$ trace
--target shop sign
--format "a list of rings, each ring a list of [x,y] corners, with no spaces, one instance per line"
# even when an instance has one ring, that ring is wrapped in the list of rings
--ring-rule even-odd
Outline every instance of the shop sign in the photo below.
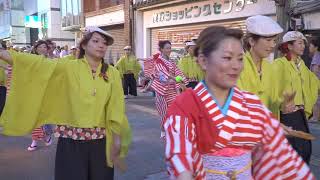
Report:
[[[272,15],[276,13],[276,6],[274,1],[266,0],[214,0],[206,1],[194,1],[194,3],[182,4],[174,6],[170,6],[166,7],[143,12],[144,24],[145,28],[151,28],[156,27],[178,25],[182,25],[190,23],[195,23],[211,21],[239,18],[247,17],[259,14],[264,15]]]
[[[258,0],[238,0],[234,1],[230,0],[226,0],[221,2],[211,2],[200,6],[196,5],[192,5],[183,9],[178,10],[174,11],[164,11],[156,13],[153,16],[153,23],[156,23],[166,21],[171,21],[187,19],[193,19],[198,18],[204,16],[211,16],[231,13],[232,11],[239,12],[243,10],[246,6],[251,5],[257,3]]]

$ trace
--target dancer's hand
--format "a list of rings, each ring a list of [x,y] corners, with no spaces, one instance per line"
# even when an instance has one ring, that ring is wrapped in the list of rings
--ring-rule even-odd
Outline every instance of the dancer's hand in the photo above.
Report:
[[[112,161],[116,167],[120,169],[122,172],[126,171],[127,168],[125,163],[123,159],[121,158],[120,157],[121,144],[121,140],[119,135],[113,134],[113,142],[111,152],[111,157]]]
[[[284,132],[284,133],[286,136],[290,136],[291,132],[293,131],[292,127],[289,127],[281,123],[281,127],[283,128]]]
[[[0,48],[0,60],[4,60],[5,61],[9,64],[12,65],[13,63],[11,56],[7,50],[1,50]]]
[[[284,100],[282,106],[282,110],[281,110],[284,114],[293,112],[295,109],[295,105],[294,100],[296,93],[297,92],[290,92],[292,93],[286,92],[283,94]]]

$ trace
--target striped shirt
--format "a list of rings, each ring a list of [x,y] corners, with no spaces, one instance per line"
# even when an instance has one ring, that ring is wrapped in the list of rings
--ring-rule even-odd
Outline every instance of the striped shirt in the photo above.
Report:
[[[269,110],[264,107],[257,96],[239,90],[235,87],[227,111],[224,113],[210,94],[202,82],[197,85],[194,91],[187,92],[178,97],[169,110],[164,123],[164,127],[166,135],[166,142],[165,153],[168,164],[169,174],[171,171],[171,176],[176,177],[184,171],[191,171],[197,180],[206,179],[205,167],[203,165],[202,155],[218,151],[225,148],[237,148],[251,151],[253,160],[252,171],[254,179],[277,179],[281,180],[286,179],[314,179],[314,178],[309,168],[288,143],[278,120],[274,119]],[[204,109],[199,114],[195,114],[190,111],[198,108]],[[187,102],[195,97],[199,102],[199,106],[197,103],[191,104]],[[208,145],[212,145],[207,152],[204,146],[208,149]],[[209,133],[211,138],[205,137]]]

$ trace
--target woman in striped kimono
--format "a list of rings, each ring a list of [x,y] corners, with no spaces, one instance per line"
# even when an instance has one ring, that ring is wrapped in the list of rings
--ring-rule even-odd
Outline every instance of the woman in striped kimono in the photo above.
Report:
[[[194,90],[189,89],[176,98],[169,109],[164,122],[166,140],[165,153],[168,164],[168,171],[172,178],[181,180],[222,179],[242,180],[255,179],[264,179],[268,180],[275,179],[315,179],[307,165],[288,143],[278,120],[274,119],[272,114],[262,103],[258,96],[245,91],[240,90],[235,86],[243,68],[243,54],[241,42],[242,32],[238,30],[221,27],[210,27],[201,32],[195,51],[197,56],[203,56],[199,60],[199,64],[205,72],[205,79],[198,84]]]
[[[161,41],[158,43],[161,54],[157,54],[153,56],[155,66],[152,73],[154,78],[150,87],[155,90],[156,94],[155,103],[156,101],[156,107],[158,112],[161,117],[161,123],[167,111],[167,109],[171,104],[175,98],[180,92],[181,84],[176,82],[176,76],[182,76],[182,82],[187,84],[186,79],[183,74],[174,62],[170,60],[171,48],[171,42],[166,40],[167,41]]]
[[[33,151],[37,150],[38,142],[38,141],[43,140],[46,146],[50,146],[51,145],[53,141],[51,136],[52,132],[52,127],[49,125],[43,125],[43,126],[35,128],[32,132],[32,143],[28,146],[27,150],[29,151]],[[47,57],[49,47],[47,42],[42,40],[38,40],[34,46],[33,50],[32,50],[31,54],[34,54],[43,56]]]

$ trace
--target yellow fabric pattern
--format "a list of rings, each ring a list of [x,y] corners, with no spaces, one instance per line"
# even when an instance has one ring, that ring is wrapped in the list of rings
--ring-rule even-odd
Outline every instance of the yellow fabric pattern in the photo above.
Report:
[[[178,67],[188,79],[195,79],[198,81],[200,81],[204,79],[205,72],[204,74],[204,72],[200,67],[196,61],[196,58],[190,55],[186,55],[185,57],[181,58],[178,62]]]
[[[248,91],[257,95],[258,95],[261,100],[264,104],[273,114],[279,118],[280,113],[280,109],[282,101],[282,96],[283,90],[280,85],[282,81],[281,79],[282,75],[280,74],[283,72],[276,70],[278,69],[272,65],[274,64],[266,60],[262,60],[261,69],[262,74],[261,79],[255,64],[254,63],[250,52],[246,52],[243,59],[244,67],[237,84],[240,89],[243,90]]]
[[[122,78],[123,78],[123,74],[127,74],[127,73],[131,72],[133,73],[136,80],[138,79],[138,75],[141,70],[141,66],[137,60],[137,58],[133,55],[128,56],[124,55],[118,61],[115,66],[119,71]]]
[[[296,92],[294,101],[296,105],[304,105],[307,117],[311,116],[313,106],[316,102],[318,96],[318,92],[320,85],[319,80],[314,73],[310,71],[304,63],[304,62],[301,58],[298,60],[300,64],[298,69],[294,61],[288,61],[286,57],[282,57],[275,60],[275,65],[278,66],[280,71],[285,72],[283,75],[285,79],[283,85],[282,89],[287,89],[285,91]]]
[[[110,150],[112,142],[112,133],[120,134],[122,142],[121,155],[123,157],[127,154],[129,145],[131,141],[131,134],[130,129],[125,112],[125,107],[122,87],[119,72],[110,65],[107,72],[108,78],[107,82],[101,77],[93,78],[90,67],[86,59],[80,59],[76,61],[72,61],[63,58],[58,61],[53,61],[42,56],[14,52],[10,51],[14,66],[10,93],[3,113],[0,119],[0,123],[3,127],[3,134],[13,136],[20,136],[28,134],[35,128],[45,124],[69,125],[73,127],[86,128],[101,127],[106,128],[106,133],[107,143],[106,147],[107,151],[107,162],[109,166],[113,166],[110,157]],[[101,64],[96,71],[100,73]]]
[[[63,59],[76,60],[77,58],[71,54],[68,55],[62,58]]]

